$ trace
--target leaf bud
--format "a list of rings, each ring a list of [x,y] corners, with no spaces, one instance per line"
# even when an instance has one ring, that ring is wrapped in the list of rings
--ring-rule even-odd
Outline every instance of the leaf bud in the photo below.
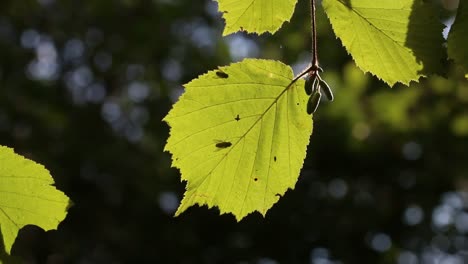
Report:
[[[317,90],[309,99],[307,106],[307,113],[310,114],[314,114],[317,109],[320,102],[321,96],[321,94],[319,90]]]
[[[305,90],[307,95],[311,95],[314,89],[313,90],[314,83],[315,85],[316,76],[315,72],[312,72],[308,74],[305,79]]]
[[[332,91],[330,87],[324,80],[320,79],[319,83],[322,90],[325,94],[328,100],[332,101],[334,100],[334,96]]]

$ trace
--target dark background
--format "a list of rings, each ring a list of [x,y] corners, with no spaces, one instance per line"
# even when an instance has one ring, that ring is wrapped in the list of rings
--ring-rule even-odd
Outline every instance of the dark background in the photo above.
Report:
[[[318,8],[319,59],[325,71],[323,75],[334,91],[336,99],[333,103],[323,101],[314,119],[314,130],[305,163],[295,190],[291,190],[263,217],[256,213],[237,223],[232,215],[219,215],[217,209],[193,207],[176,219],[172,216],[183,194],[185,183],[181,183],[178,170],[170,168],[170,155],[162,151],[170,129],[162,120],[183,90],[181,85],[207,71],[249,57],[275,59],[291,65],[298,72],[310,58],[310,39],[307,1],[299,1],[293,19],[274,35],[257,36],[240,33],[222,38],[223,22],[214,1],[193,0],[2,0],[0,4],[0,143],[47,167],[56,181],[56,186],[73,200],[74,205],[56,231],[45,232],[30,225],[21,231],[11,253],[26,263],[292,263],[333,264],[343,263],[454,264],[468,263],[468,180],[468,84],[459,68],[449,63],[445,78],[433,76],[409,87],[397,85],[391,89],[375,78],[358,70],[333,33],[322,9]],[[443,20],[453,15],[436,4]]]

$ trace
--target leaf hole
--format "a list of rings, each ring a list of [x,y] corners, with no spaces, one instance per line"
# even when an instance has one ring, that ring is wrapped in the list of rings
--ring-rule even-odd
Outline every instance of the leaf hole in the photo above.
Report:
[[[275,155],[274,157],[274,161],[276,162],[277,161],[277,157]]]
[[[238,113],[237,116],[235,118],[236,121],[240,121],[240,118]]]
[[[254,178],[254,181],[258,181],[258,178]]]

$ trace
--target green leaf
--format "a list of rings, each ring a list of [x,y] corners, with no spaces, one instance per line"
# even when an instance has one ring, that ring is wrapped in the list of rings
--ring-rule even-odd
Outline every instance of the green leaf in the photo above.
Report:
[[[219,9],[223,14],[226,24],[223,34],[225,36],[240,30],[242,31],[253,32],[260,34],[267,32],[275,33],[285,21],[289,21],[291,19],[297,0],[218,0]]]
[[[468,11],[468,7],[464,1],[460,1],[457,13],[456,19],[453,24],[448,38],[448,56],[464,67],[465,71],[468,71]]]
[[[176,216],[194,204],[219,207],[221,213],[233,213],[238,221],[251,212],[258,211],[263,215],[270,209],[289,188],[294,188],[306,154],[306,150],[312,130],[312,117],[305,112],[308,98],[304,90],[304,80],[299,80],[288,88],[293,76],[291,68],[279,62],[265,60],[247,59],[241,62],[205,74],[185,85],[185,92],[164,120],[171,126],[170,136],[164,149],[172,153],[173,166],[180,169],[183,180],[187,181],[186,191]]]
[[[0,146],[0,227],[6,252],[9,254],[16,237],[19,230],[26,225],[36,225],[47,231],[52,229],[56,229],[58,225],[65,217],[69,201],[68,197],[58,190],[53,186],[54,182],[47,169],[40,165],[17,154],[10,148]]]
[[[323,6],[331,22],[334,32],[341,40],[346,49],[352,56],[358,66],[365,72],[370,72],[392,86],[397,82],[408,84],[412,81],[416,81],[421,77],[441,70],[444,53],[442,31],[443,27],[432,8],[418,0],[378,0],[323,0]]]

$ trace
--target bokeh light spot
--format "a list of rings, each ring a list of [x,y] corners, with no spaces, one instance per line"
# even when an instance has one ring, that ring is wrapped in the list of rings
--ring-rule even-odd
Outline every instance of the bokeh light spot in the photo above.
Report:
[[[179,204],[179,200],[175,194],[176,193],[170,192],[163,192],[159,194],[158,201],[159,206],[166,214],[170,215],[174,214],[174,213],[177,208]]]
[[[370,245],[373,250],[380,252],[384,252],[390,249],[392,245],[392,243],[391,239],[387,234],[381,233],[377,233],[371,238]]]
[[[403,221],[406,225],[413,226],[418,224],[421,223],[424,217],[424,213],[421,207],[417,205],[412,205],[405,209],[403,217]]]
[[[402,153],[404,158],[407,160],[417,160],[421,157],[422,153],[422,149],[421,145],[417,143],[412,141],[405,144],[404,145],[402,149]]]
[[[348,186],[346,182],[344,180],[337,178],[338,179],[334,179],[329,183],[328,188],[329,195],[333,197],[333,198],[340,199],[346,196],[348,190]]]

